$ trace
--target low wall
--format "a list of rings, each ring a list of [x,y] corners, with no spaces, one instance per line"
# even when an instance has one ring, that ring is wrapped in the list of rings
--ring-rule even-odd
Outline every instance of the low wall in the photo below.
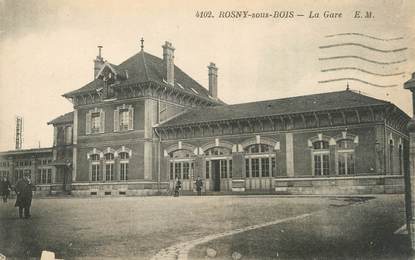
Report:
[[[33,195],[36,197],[41,197],[53,195],[61,194],[64,192],[63,185],[58,183],[56,184],[41,184],[35,185],[35,191],[34,189]]]
[[[405,189],[404,184],[404,179],[402,175],[377,175],[375,176],[358,176],[326,177],[304,178],[282,178],[274,179],[275,192],[283,194],[304,195],[304,194],[317,195],[347,195],[370,194],[399,194],[404,193]]]
[[[164,195],[168,193],[168,183],[166,182],[156,183],[158,182],[150,182],[142,181],[138,182],[115,182],[93,183],[72,183],[72,189],[71,194],[74,196],[95,196],[99,197],[110,196],[137,196],[160,195]]]

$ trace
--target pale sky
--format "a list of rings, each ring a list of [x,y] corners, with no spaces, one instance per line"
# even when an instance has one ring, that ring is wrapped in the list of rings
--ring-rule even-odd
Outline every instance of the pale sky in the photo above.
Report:
[[[357,77],[384,85],[399,85],[394,88],[379,88],[352,81],[349,82],[350,88],[374,97],[392,102],[412,116],[410,92],[401,87],[415,69],[415,15],[415,0],[389,1],[312,1],[247,1],[175,1],[141,0],[115,1],[103,0],[97,1],[75,0],[68,1],[0,0],[0,151],[14,149],[14,116],[19,115],[24,117],[24,148],[52,146],[53,126],[47,126],[47,122],[62,114],[72,110],[72,104],[60,95],[81,87],[93,79],[93,60],[97,54],[97,45],[103,45],[103,57],[112,63],[118,64],[139,51],[139,38],[144,37],[145,51],[162,58],[162,44],[167,40],[172,42],[175,49],[175,64],[203,85],[207,87],[207,64],[214,61],[219,68],[219,97],[229,104],[341,90],[346,89],[346,82],[318,83],[318,81],[341,77]],[[294,11],[294,18],[284,19],[230,19],[218,18],[219,12],[232,10],[256,12]],[[320,62],[318,58],[351,54],[365,56],[378,60],[389,61],[406,59],[406,62],[391,66],[382,66],[350,60]],[[351,71],[321,73],[321,69],[342,66],[357,66],[380,73],[405,72],[404,75],[386,77],[372,76]],[[406,51],[389,53],[370,52],[357,46],[323,49],[318,46],[343,43],[352,41],[383,50],[407,47]],[[381,38],[405,37],[402,41],[382,41],[361,37],[345,36],[326,38],[325,35],[350,32],[362,33]],[[344,13],[342,19],[308,19],[310,10],[314,13],[328,11]],[[355,10],[372,12],[374,19],[352,19]],[[209,19],[195,18],[195,12],[211,10],[216,17]],[[303,18],[295,14],[305,14]]]

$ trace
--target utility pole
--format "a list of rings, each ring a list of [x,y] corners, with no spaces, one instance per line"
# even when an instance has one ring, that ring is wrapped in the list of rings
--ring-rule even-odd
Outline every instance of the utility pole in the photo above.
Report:
[[[409,154],[409,171],[408,176],[405,177],[406,185],[405,184],[406,190],[405,189],[406,194],[405,199],[406,199],[407,221],[407,227],[410,237],[412,250],[415,250],[415,186],[414,188],[415,180],[415,72],[414,72],[411,79],[404,83],[404,88],[409,90],[412,92],[412,96],[413,114],[412,118],[408,124],[407,127],[409,134],[410,141]]]

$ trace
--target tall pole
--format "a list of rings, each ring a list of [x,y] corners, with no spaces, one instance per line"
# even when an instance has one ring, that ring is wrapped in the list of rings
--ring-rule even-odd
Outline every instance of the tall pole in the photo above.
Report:
[[[411,79],[404,83],[404,88],[410,90],[412,93],[413,116],[407,126],[408,131],[410,140],[409,155],[409,176],[406,176],[405,181],[407,182],[405,186],[406,188],[406,205],[408,224],[408,231],[410,235],[412,250],[415,250],[415,186],[414,188],[415,180],[415,73],[413,73]]]

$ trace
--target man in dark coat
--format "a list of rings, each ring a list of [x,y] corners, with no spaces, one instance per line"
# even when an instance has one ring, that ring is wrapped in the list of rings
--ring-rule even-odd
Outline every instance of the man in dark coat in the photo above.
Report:
[[[197,195],[200,196],[201,196],[202,186],[203,188],[203,182],[200,176],[198,176],[196,181],[196,185]]]
[[[174,197],[178,197],[179,196],[179,192],[181,188],[181,182],[179,178],[177,176],[176,179],[174,191]]]
[[[24,217],[27,218],[31,217],[30,213],[30,208],[32,200],[32,189],[33,185],[32,184],[29,176],[25,176],[25,177],[17,182],[15,188],[17,196],[15,206],[20,208],[19,209],[19,217],[22,218],[23,216],[23,210],[24,212]]]
[[[10,183],[6,177],[4,177],[0,183],[0,194],[1,194],[3,198],[3,202],[6,203],[10,194],[11,187]]]

